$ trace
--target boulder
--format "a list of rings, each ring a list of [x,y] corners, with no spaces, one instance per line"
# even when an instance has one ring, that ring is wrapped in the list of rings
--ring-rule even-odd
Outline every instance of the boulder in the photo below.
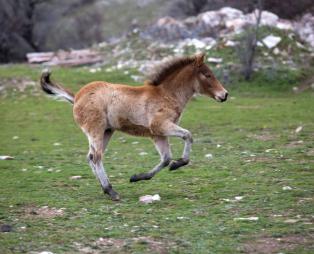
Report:
[[[314,17],[312,14],[308,13],[303,16],[302,17],[299,21],[295,23],[295,32],[299,35],[301,39],[308,43],[311,47],[314,47]]]

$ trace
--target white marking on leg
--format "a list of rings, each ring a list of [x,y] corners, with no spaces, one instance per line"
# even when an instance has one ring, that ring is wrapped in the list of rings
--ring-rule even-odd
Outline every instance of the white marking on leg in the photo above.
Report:
[[[148,172],[148,174],[154,175],[169,164],[172,157],[170,148],[167,137],[159,137],[154,139],[155,146],[157,150],[160,155],[160,163],[153,168],[153,169]]]
[[[102,154],[106,147],[112,135],[112,132],[105,132],[103,139],[99,140],[92,139],[90,135],[87,135],[90,145],[88,157],[88,161],[90,166],[91,167],[94,174],[97,178],[101,185],[104,191],[110,187],[110,183],[104,167],[102,161]]]
[[[183,152],[182,157],[185,160],[189,160],[191,148],[193,141],[191,133],[187,130],[173,123],[168,123],[165,127],[165,134],[168,136],[174,136],[179,137],[183,139],[185,143]]]

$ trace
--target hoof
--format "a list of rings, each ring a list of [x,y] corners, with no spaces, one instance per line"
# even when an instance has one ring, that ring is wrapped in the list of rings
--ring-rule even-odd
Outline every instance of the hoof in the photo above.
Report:
[[[119,201],[120,199],[120,197],[118,193],[111,188],[108,189],[103,191],[105,192],[104,193],[107,195],[109,195],[110,199],[113,201]]]
[[[175,170],[179,168],[188,164],[189,162],[189,160],[186,160],[182,158],[179,159],[171,162],[169,168],[170,171]]]
[[[152,176],[146,173],[142,173],[140,174],[139,174],[131,176],[130,181],[131,182],[136,182],[142,180],[149,180],[153,177]]]

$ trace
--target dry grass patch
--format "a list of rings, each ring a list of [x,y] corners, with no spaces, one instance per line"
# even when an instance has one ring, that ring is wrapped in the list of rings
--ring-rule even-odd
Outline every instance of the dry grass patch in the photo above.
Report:
[[[249,242],[245,244],[244,243],[243,250],[245,253],[264,254],[278,253],[284,251],[290,251],[297,248],[298,247],[310,247],[308,248],[314,247],[314,234],[310,234],[305,236],[299,235],[284,236],[279,238],[267,237],[262,237]]]
[[[64,210],[66,209],[62,208],[58,209],[59,208],[44,206],[40,207],[32,206],[28,206],[24,209],[24,213],[26,217],[39,218],[52,218],[65,215],[64,214]]]

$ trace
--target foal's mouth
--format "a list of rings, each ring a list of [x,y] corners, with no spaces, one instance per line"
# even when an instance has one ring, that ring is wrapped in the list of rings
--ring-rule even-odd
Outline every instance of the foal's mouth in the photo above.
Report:
[[[214,97],[216,101],[221,102],[225,102],[227,100],[228,96],[228,92],[226,92],[222,95],[217,95]]]

